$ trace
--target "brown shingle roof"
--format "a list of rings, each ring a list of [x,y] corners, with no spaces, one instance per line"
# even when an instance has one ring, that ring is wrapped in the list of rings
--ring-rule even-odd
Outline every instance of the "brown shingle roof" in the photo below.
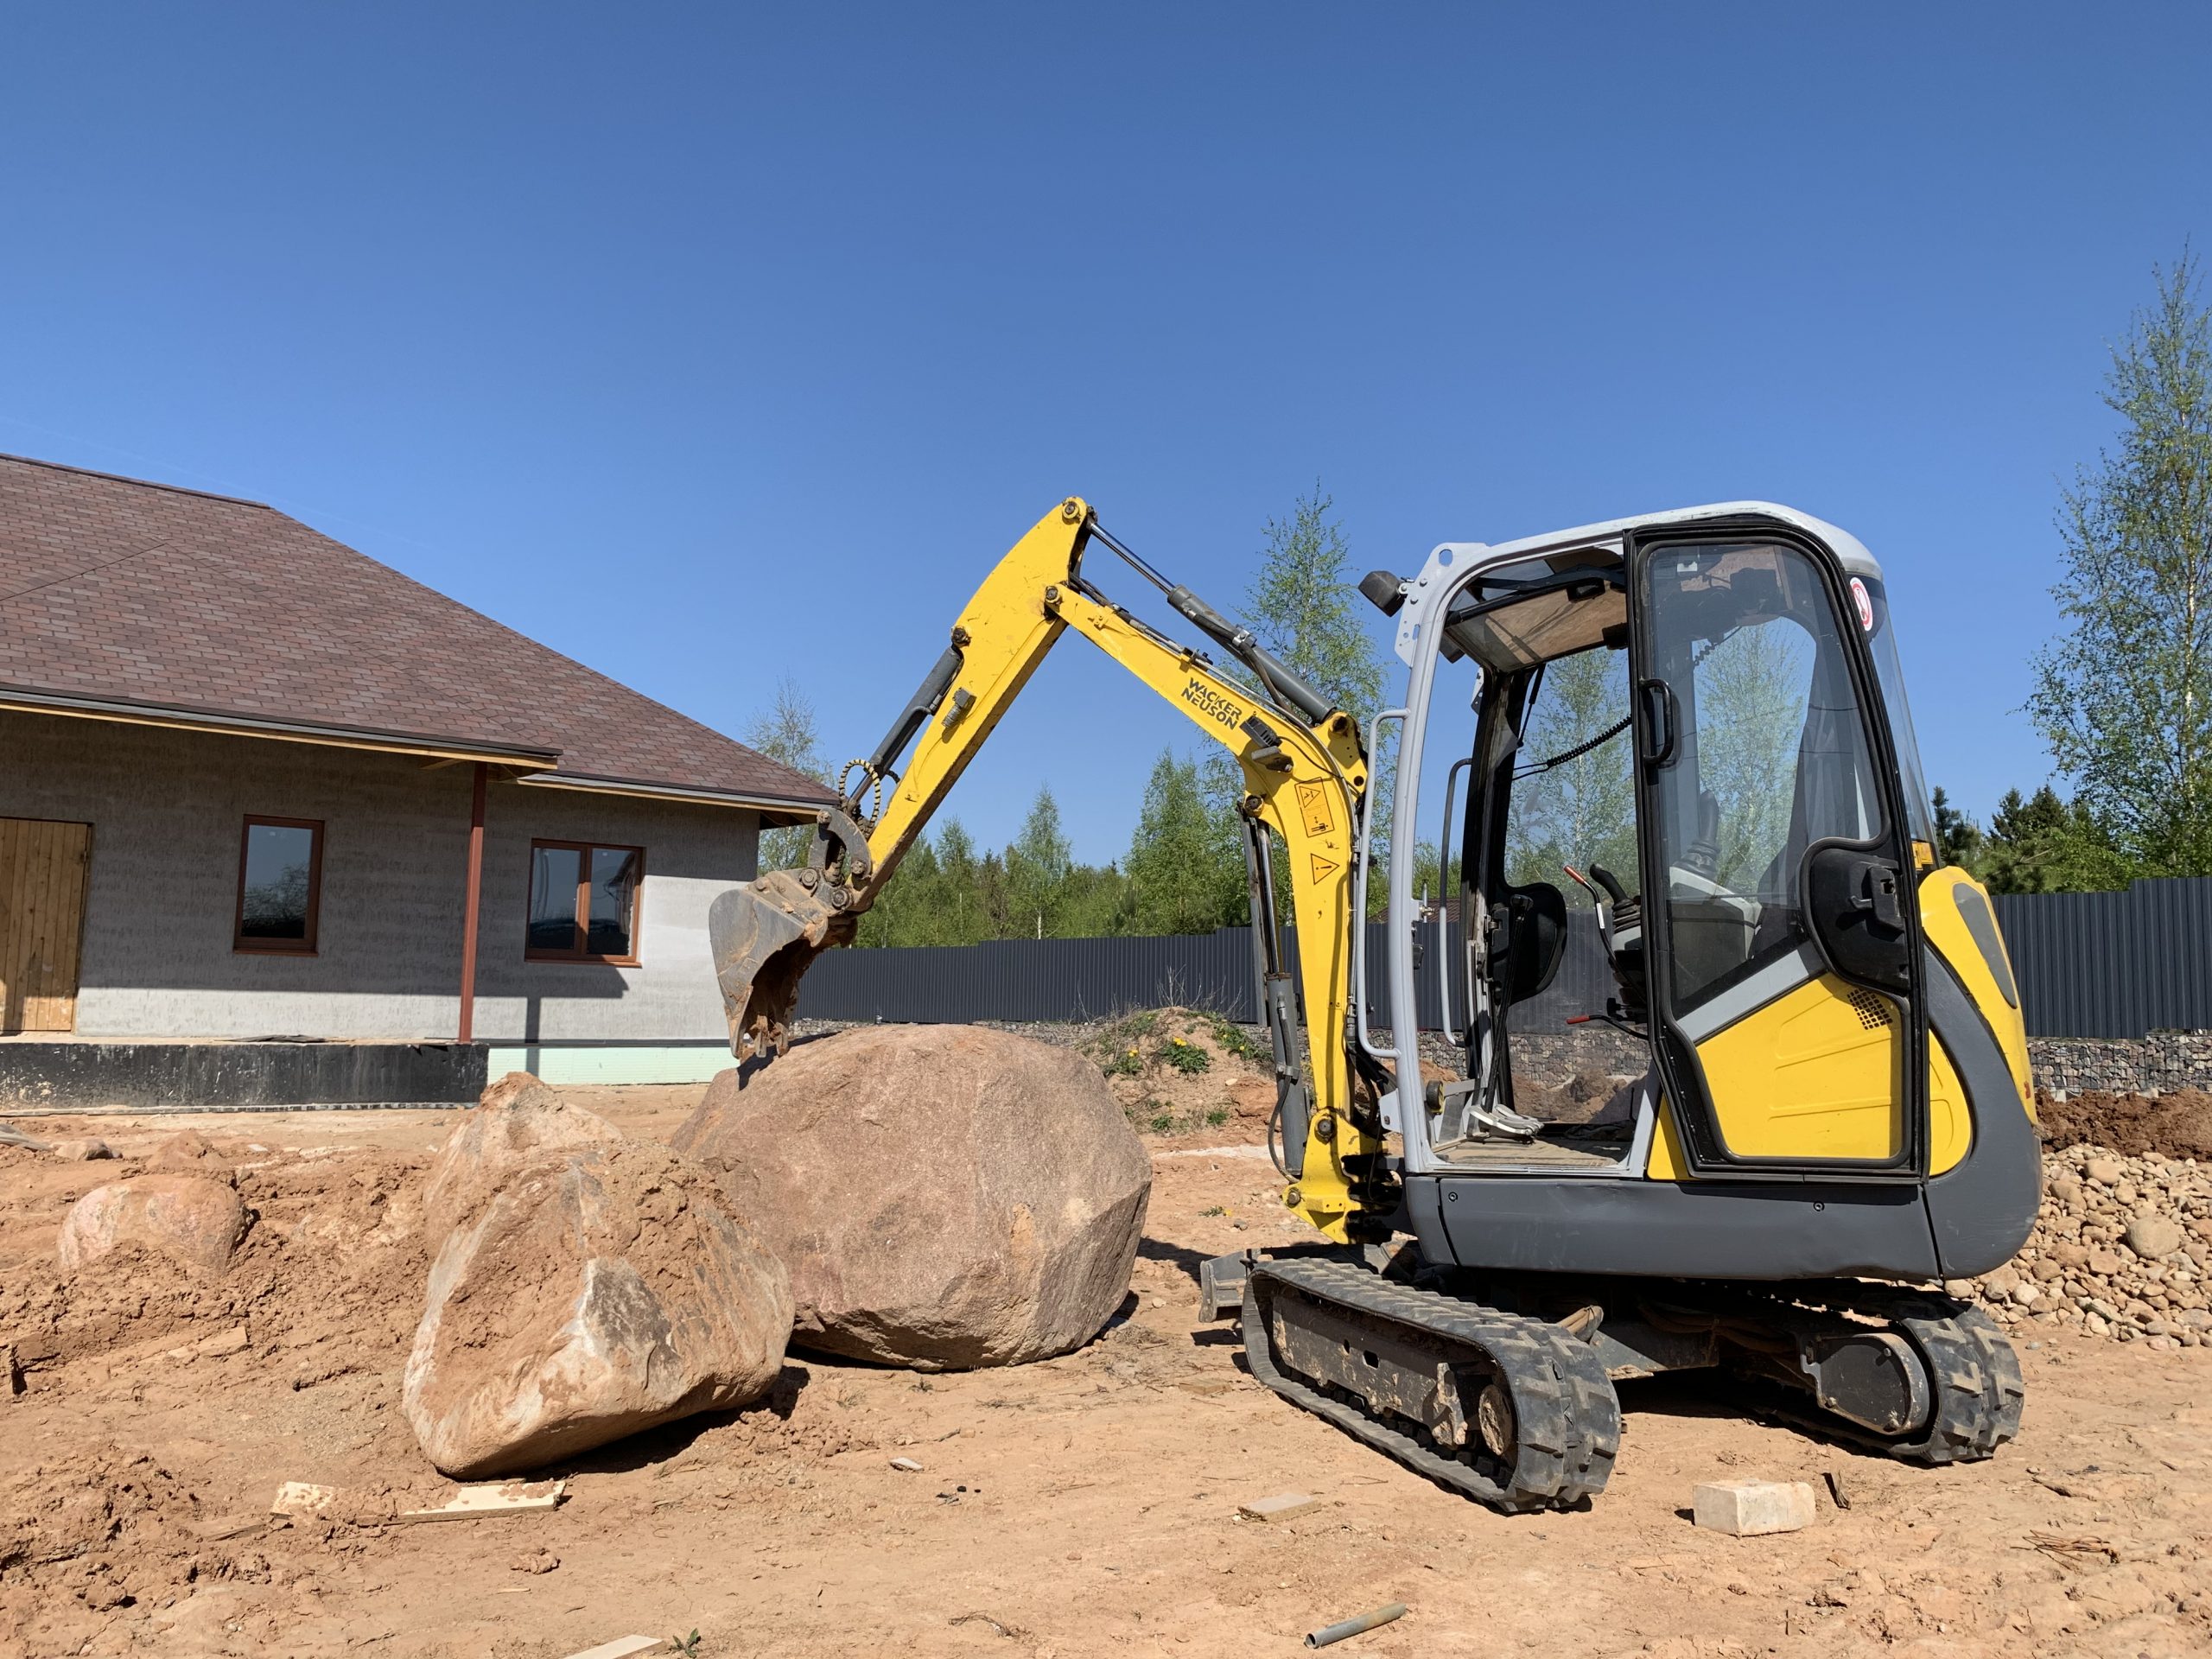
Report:
[[[136,704],[230,718],[429,741],[456,747],[557,756],[560,773],[776,800],[830,801],[824,787],[264,505],[10,456],[0,456],[0,691]]]

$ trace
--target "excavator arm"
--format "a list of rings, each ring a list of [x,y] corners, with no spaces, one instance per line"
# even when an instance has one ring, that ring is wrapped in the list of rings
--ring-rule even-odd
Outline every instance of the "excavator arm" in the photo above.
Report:
[[[718,976],[738,1057],[783,1048],[800,977],[820,951],[851,941],[861,917],[1053,645],[1071,629],[1126,668],[1236,757],[1245,789],[1241,804],[1275,1065],[1286,1204],[1330,1237],[1351,1243],[1370,1236],[1392,1205],[1373,1078],[1361,1076],[1351,1026],[1351,897],[1357,810],[1369,782],[1357,728],[1185,588],[1171,585],[1098,528],[1088,504],[1072,497],[1029,530],[978,588],[954,626],[949,648],[868,759],[837,808],[823,811],[808,865],[770,873],[715,901],[709,921]],[[1162,636],[1107,600],[1082,576],[1082,555],[1093,538],[1105,543],[1162,589],[1174,608],[1230,651],[1269,693],[1264,697],[1219,673],[1204,654]],[[1296,966],[1312,1039],[1301,1065],[1281,928],[1295,927]],[[1268,830],[1280,837],[1287,856],[1292,916],[1276,916]]]

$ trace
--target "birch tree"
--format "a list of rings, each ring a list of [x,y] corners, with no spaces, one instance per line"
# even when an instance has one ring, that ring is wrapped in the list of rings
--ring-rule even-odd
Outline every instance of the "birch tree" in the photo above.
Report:
[[[2029,711],[2082,811],[2137,874],[2195,875],[2212,873],[2212,317],[2200,301],[2195,258],[2187,252],[2173,269],[2156,271],[2157,296],[2113,353],[2104,401],[2121,418],[2118,441],[2065,492],[2056,524],[2064,545],[2064,575],[2054,589],[2064,630],[2037,656]]]

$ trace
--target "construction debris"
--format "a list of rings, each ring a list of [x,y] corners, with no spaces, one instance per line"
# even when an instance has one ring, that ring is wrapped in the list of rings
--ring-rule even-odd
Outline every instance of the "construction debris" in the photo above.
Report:
[[[510,1482],[458,1487],[446,1502],[434,1506],[401,1510],[396,1519],[404,1523],[467,1520],[498,1515],[555,1510],[568,1492],[566,1478],[537,1482]]]
[[[541,1482],[507,1482],[453,1487],[442,1502],[378,1515],[377,1518],[402,1524],[484,1518],[500,1515],[551,1510],[566,1497],[568,1481],[564,1478]],[[372,1514],[378,1507],[364,1500],[353,1499],[340,1488],[313,1483],[289,1481],[280,1484],[271,1506],[271,1514],[293,1519],[356,1510]]]
[[[1367,1613],[1329,1625],[1307,1634],[1304,1639],[1305,1646],[1312,1649],[1326,1646],[1392,1622],[1404,1616],[1408,1610],[1404,1603],[1392,1603]]]
[[[1308,1513],[1323,1506],[1325,1500],[1303,1493],[1287,1493],[1239,1505],[1239,1516],[1246,1520],[1279,1522]]]
[[[662,1638],[637,1636],[631,1636],[619,1638],[569,1656],[567,1659],[632,1659],[637,1656],[664,1648]]]
[[[889,1459],[889,1467],[895,1471],[912,1473],[923,1471],[923,1465],[915,1459],[901,1456]]]
[[[1815,1519],[1815,1499],[1809,1483],[1751,1480],[1736,1480],[1698,1484],[1693,1494],[1694,1519],[1697,1526],[1737,1536],[1751,1536],[1798,1530],[1810,1525]]]

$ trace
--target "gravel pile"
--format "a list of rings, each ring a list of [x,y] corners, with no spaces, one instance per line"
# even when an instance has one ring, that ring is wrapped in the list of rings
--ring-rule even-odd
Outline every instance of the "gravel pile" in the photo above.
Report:
[[[1999,1322],[2031,1332],[2037,1326],[2082,1332],[2158,1350],[2212,1345],[2212,1165],[2151,1152],[2127,1157],[2094,1145],[2075,1145],[2044,1155],[2044,1207],[2031,1236],[2014,1261],[1977,1281],[1952,1281],[1946,1288],[1980,1301]]]

